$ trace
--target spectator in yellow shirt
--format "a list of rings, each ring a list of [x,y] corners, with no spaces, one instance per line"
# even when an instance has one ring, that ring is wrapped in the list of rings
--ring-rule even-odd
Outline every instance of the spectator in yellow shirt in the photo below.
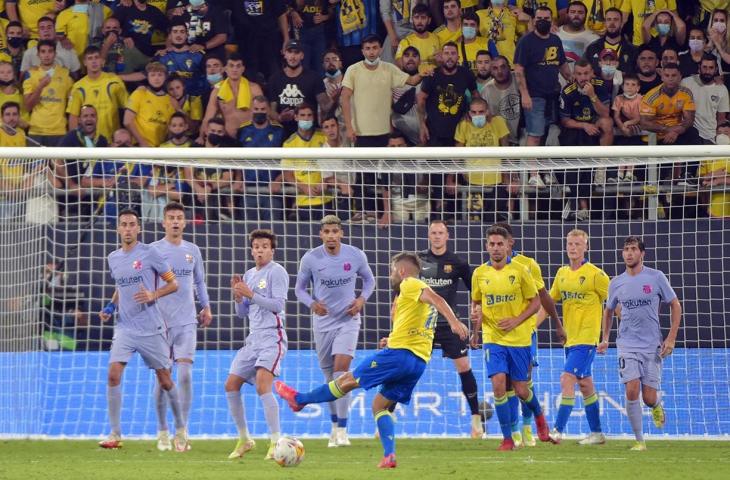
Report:
[[[145,70],[147,74],[147,85],[139,87],[129,98],[124,116],[124,125],[130,132],[141,147],[158,147],[165,139],[168,123],[173,113],[179,109],[177,102],[165,91],[165,84],[167,77],[167,71],[164,65],[157,62],[149,63]]]

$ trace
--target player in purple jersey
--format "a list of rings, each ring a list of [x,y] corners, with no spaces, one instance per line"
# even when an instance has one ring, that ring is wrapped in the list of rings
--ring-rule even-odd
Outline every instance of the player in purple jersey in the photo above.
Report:
[[[240,390],[245,382],[254,385],[262,403],[271,441],[265,459],[272,459],[274,447],[280,436],[279,405],[272,393],[273,378],[280,375],[281,363],[287,350],[287,337],[284,327],[285,304],[289,287],[289,276],[285,269],[273,260],[277,237],[269,230],[254,230],[250,235],[250,244],[255,266],[247,271],[242,279],[238,274],[231,279],[231,286],[238,318],[248,317],[249,333],[245,340],[245,345],[237,353],[231,365],[225,385],[225,390],[230,412],[236,424],[239,434],[239,440],[229,459],[240,458],[256,446],[248,431]]]
[[[205,273],[202,256],[199,248],[195,244],[181,239],[186,225],[184,207],[181,203],[171,202],[163,210],[163,227],[165,231],[165,238],[151,244],[156,247],[171,267],[178,283],[178,290],[174,293],[158,300],[158,307],[167,326],[167,337],[177,373],[177,382],[180,392],[180,401],[186,428],[188,423],[192,400],[192,366],[196,347],[198,322],[203,327],[210,325],[212,318],[210,303],[205,282]],[[172,450],[166,416],[168,404],[167,396],[157,383],[154,392],[158,423],[158,435],[157,448],[161,451]],[[202,308],[196,315],[195,294]]]
[[[659,392],[661,378],[662,360],[673,352],[682,312],[681,304],[663,272],[644,266],[645,247],[641,237],[630,236],[625,239],[622,254],[627,270],[610,281],[607,304],[603,317],[602,342],[598,345],[597,353],[604,354],[608,348],[613,318],[615,312],[620,319],[616,342],[618,353],[620,377],[625,386],[627,403],[626,411],[637,441],[631,451],[646,451],[642,428],[642,409],[640,395],[646,405],[651,408],[654,423],[657,428],[662,428],[666,420]],[[670,305],[671,325],[666,338],[662,339],[659,318],[659,308],[662,303]]]
[[[176,451],[187,451],[187,435],[176,387],[171,377],[169,351],[166,336],[166,328],[158,307],[159,299],[176,291],[178,287],[175,274],[156,248],[139,242],[140,223],[138,214],[132,210],[122,210],[118,216],[117,232],[121,238],[122,247],[108,255],[109,267],[116,286],[112,301],[98,314],[103,322],[107,322],[118,307],[119,314],[110,351],[107,393],[111,432],[106,440],[99,443],[100,447],[113,449],[121,447],[121,380],[124,369],[134,352],[138,352],[147,366],[155,370],[159,384],[167,393],[175,419],[176,432],[174,442]],[[162,288],[157,288],[158,277],[167,282]]]
[[[298,300],[312,310],[315,346],[318,356],[320,367],[328,383],[348,372],[356,348],[360,330],[360,313],[365,303],[374,290],[375,281],[365,253],[356,247],[342,243],[343,232],[340,219],[334,215],[327,215],[321,220],[320,235],[323,244],[307,252],[302,258],[296,282],[295,293]],[[330,403],[332,429],[328,447],[350,446],[350,442],[347,436],[347,420],[350,403],[350,394]],[[356,281],[359,276],[362,281],[361,294],[356,296]],[[311,283],[312,295],[307,291]]]

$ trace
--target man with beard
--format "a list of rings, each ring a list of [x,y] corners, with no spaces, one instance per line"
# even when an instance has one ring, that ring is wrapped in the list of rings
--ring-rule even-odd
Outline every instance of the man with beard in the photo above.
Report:
[[[681,85],[691,91],[697,109],[695,115],[694,126],[705,143],[715,143],[715,138],[717,134],[718,125],[725,123],[727,113],[730,109],[730,103],[728,97],[728,91],[724,84],[715,84],[714,79],[718,73],[718,67],[716,57],[706,54],[701,61],[698,74],[683,79]]]
[[[599,38],[598,36],[590,30],[586,29],[585,24],[587,13],[587,8],[581,1],[574,1],[569,4],[567,12],[567,22],[559,28],[557,35],[561,39],[567,60],[571,64],[573,64],[583,57],[586,47]]]
[[[393,106],[392,110],[391,121],[395,129],[399,130],[408,140],[413,145],[419,144],[419,130],[420,124],[415,100],[418,94],[421,90],[421,82],[415,86],[407,85],[392,89],[393,99]],[[418,49],[413,46],[409,46],[402,53],[402,57],[400,58],[401,70],[409,75],[414,75],[418,73],[420,62],[420,57]]]
[[[459,64],[466,66],[475,75],[477,75],[477,56],[480,51],[487,51],[489,47],[487,39],[478,35],[479,31],[479,18],[473,13],[463,15],[462,24],[462,36],[458,43],[459,49]],[[485,70],[488,72],[488,65]]]
[[[152,57],[155,52],[155,48],[152,44],[152,39],[154,31],[167,31],[168,21],[164,14],[158,9],[147,4],[147,0],[136,0],[128,7],[120,5],[115,11],[114,16],[118,19],[121,26],[124,45],[128,48],[136,47],[141,53],[148,57]]]
[[[329,109],[320,113],[323,118],[329,115],[335,116],[340,125],[344,125],[344,120],[340,103],[340,97],[342,89],[342,83],[344,76],[342,61],[338,52],[334,49],[330,49],[325,52],[322,61],[325,74],[322,80],[326,94],[329,100]]]
[[[184,83],[186,93],[193,96],[198,96],[202,94],[205,89],[205,79],[202,74],[203,62],[203,53],[188,45],[187,41],[189,33],[188,27],[184,20],[180,17],[175,17],[172,21],[168,36],[170,48],[162,51],[158,53],[159,56],[158,61],[165,65],[170,75],[174,75],[182,79]]]
[[[483,91],[487,83],[491,78],[491,54],[486,50],[479,50],[476,54],[476,58],[475,63],[476,67],[475,76],[476,74],[477,89],[479,92],[480,96],[483,96]]]
[[[179,9],[174,9],[172,15],[173,22],[178,18],[182,19],[188,27],[186,41],[190,46],[191,52],[196,52],[221,56],[225,56],[225,45],[228,39],[228,22],[224,15],[223,9],[211,8],[205,0],[194,0],[183,7],[179,7],[180,15],[176,15]]]
[[[603,50],[608,49],[615,51],[619,62],[618,70],[625,73],[633,72],[635,66],[634,57],[636,53],[635,48],[631,43],[624,38],[621,32],[623,24],[621,11],[616,8],[608,8],[605,14],[605,34],[586,47],[584,57],[592,63],[596,75],[600,75],[601,71],[599,65],[599,55]]]
[[[332,103],[326,93],[323,84],[317,74],[303,66],[304,53],[300,43],[296,40],[291,40],[286,45],[284,55],[285,63],[283,69],[273,74],[268,83],[268,90],[271,100],[271,111],[274,112],[273,119],[279,122],[284,128],[284,139],[297,131],[297,123],[294,117],[296,107],[302,104],[318,105],[322,111],[326,111],[330,108]]]
[[[640,82],[640,88],[639,93],[642,95],[646,95],[649,90],[651,90],[661,84],[661,78],[656,68],[659,66],[659,60],[656,52],[652,49],[648,47],[642,47],[637,54],[636,61],[637,75]]]
[[[423,4],[418,4],[413,9],[411,20],[415,31],[401,40],[395,54],[396,64],[399,68],[403,69],[403,61],[402,57],[406,48],[411,47],[415,47],[418,51],[421,61],[419,69],[422,73],[432,70],[436,67],[436,58],[439,48],[439,39],[435,34],[427,30],[431,22],[431,18],[428,5]]]
[[[521,114],[521,107],[518,86],[513,74],[510,70],[510,66],[506,57],[500,55],[491,60],[490,64],[491,78],[486,84],[481,93],[482,97],[486,100],[491,114],[503,117],[507,123],[510,134],[508,140],[510,145],[518,145],[520,136],[519,126]]]

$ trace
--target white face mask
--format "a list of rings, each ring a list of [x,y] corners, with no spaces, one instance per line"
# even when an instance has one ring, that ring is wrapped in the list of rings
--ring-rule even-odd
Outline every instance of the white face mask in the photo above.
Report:
[[[370,60],[367,58],[364,59],[365,64],[369,66],[377,66],[379,63],[381,58],[377,57],[373,60]]]
[[[625,92],[623,94],[626,98],[631,99],[635,98],[638,94],[639,93],[629,94]]]
[[[689,47],[692,52],[699,52],[703,50],[704,46],[704,41],[701,39],[689,39],[688,44]]]
[[[725,32],[727,27],[725,23],[717,21],[712,24],[712,28],[715,30],[720,33],[724,33]]]

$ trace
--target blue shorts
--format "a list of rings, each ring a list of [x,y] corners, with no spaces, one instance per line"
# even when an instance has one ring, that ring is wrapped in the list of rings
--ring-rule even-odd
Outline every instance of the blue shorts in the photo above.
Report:
[[[546,132],[550,124],[555,122],[555,114],[556,107],[547,105],[548,100],[546,98],[538,97],[532,97],[532,110],[523,110],[527,135],[535,137],[542,137]],[[549,111],[550,112],[549,119],[545,112]]]
[[[565,362],[564,371],[573,375],[580,379],[581,378],[590,377],[592,374],[592,364],[595,357],[596,350],[596,346],[588,345],[575,345],[565,349],[566,360]]]
[[[531,347],[516,347],[504,346],[492,343],[488,343],[484,345],[488,377],[491,377],[499,373],[505,373],[511,380],[518,381],[527,381],[529,378],[529,367],[531,360]]]
[[[533,367],[539,366],[538,359],[538,338],[537,331],[534,331],[531,338],[531,362]]]
[[[353,375],[360,387],[367,390],[379,385],[379,393],[389,400],[399,403],[409,404],[413,390],[426,368],[426,362],[408,350],[402,349],[390,349],[386,348],[364,359],[353,371]]]

